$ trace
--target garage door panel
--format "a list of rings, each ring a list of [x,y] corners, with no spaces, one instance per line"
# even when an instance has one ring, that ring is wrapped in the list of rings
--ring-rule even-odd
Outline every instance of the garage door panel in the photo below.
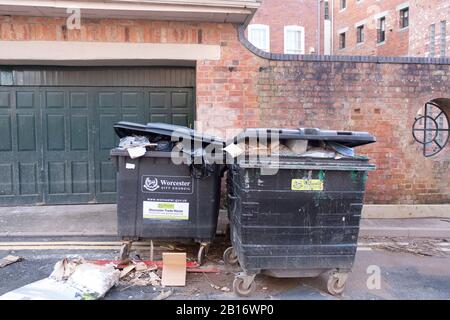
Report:
[[[114,132],[113,125],[120,120],[116,114],[101,114],[99,117],[99,127],[100,137],[99,142],[100,142],[99,146],[101,150],[109,150],[116,146],[116,138]]]
[[[36,88],[0,87],[0,151],[0,204],[30,204],[42,202],[41,176],[42,160],[41,154],[42,152],[42,136],[40,120],[39,92]]]
[[[0,108],[9,108],[11,107],[10,100],[10,93],[7,91],[0,91]]]
[[[104,161],[100,163],[100,192],[105,193],[112,193],[116,192],[116,170],[112,163],[109,161]]]
[[[66,106],[65,99],[65,92],[63,91],[47,91],[46,94],[46,107],[49,108],[63,108]]]
[[[13,165],[11,164],[4,163],[0,164],[0,196],[8,195],[12,195],[13,193]]]
[[[46,137],[44,145],[44,201],[49,204],[64,203],[80,203],[92,201],[95,197],[93,185],[94,177],[93,170],[89,172],[89,163],[92,168],[94,164],[92,153],[94,148],[89,146],[89,130],[93,112],[89,107],[89,89],[75,88],[43,88],[41,94],[42,98],[43,126]],[[82,168],[78,163],[84,163]],[[73,163],[77,164],[74,168]]]
[[[131,122],[142,123],[143,117],[139,114],[123,114],[121,118],[121,120]]]
[[[17,129],[18,151],[36,151],[36,116],[33,114],[19,114],[16,116],[17,122],[16,127]]]
[[[132,108],[137,109],[141,109],[142,105],[142,92],[122,92],[122,108],[128,108],[126,109]]]
[[[36,101],[35,97],[36,93],[37,92],[29,91],[17,91],[16,94],[16,108],[21,109],[26,109],[33,108],[37,105],[35,103]]]
[[[65,129],[65,119],[64,115],[47,114],[47,150],[52,151],[65,151],[65,136],[66,138]]]
[[[11,122],[11,116],[9,115],[0,114],[0,152],[5,151],[12,151],[12,141]]]
[[[19,164],[19,170],[20,192],[21,195],[34,195],[38,194],[38,180],[37,173],[38,163],[34,162],[28,163],[23,162]]]
[[[98,100],[98,104],[100,108],[113,108],[117,106],[117,103],[116,92],[99,92],[98,95],[99,99]]]
[[[188,96],[188,92],[172,92],[171,95],[171,105],[173,109],[186,109],[189,107]]]
[[[66,166],[65,162],[58,162],[48,162],[48,194],[62,194],[66,193],[66,173],[65,166]]]
[[[70,95],[70,107],[73,108],[77,109],[78,108],[86,109],[88,106],[88,94],[85,92],[71,92]]]
[[[173,114],[172,116],[172,120],[171,122],[176,125],[186,126],[189,127],[189,116],[185,114]]]
[[[172,87],[167,84],[159,87],[99,87],[94,79],[85,78],[93,83],[91,87],[45,84],[15,84],[9,87],[0,87],[0,156],[0,205],[45,203],[50,204],[62,204],[96,202],[101,203],[114,203],[116,198],[116,170],[109,158],[110,149],[116,147],[119,140],[113,129],[114,123],[121,120],[141,123],[154,122],[170,123],[189,126],[193,120],[193,89],[180,87],[181,81]],[[41,77],[41,81],[47,81],[49,77]]]
[[[87,115],[72,115],[70,120],[70,135],[71,151],[88,151],[89,147],[88,144],[89,138],[88,140],[89,130],[89,123],[88,125],[89,120]]]
[[[162,110],[166,110],[167,111],[169,110],[168,97],[168,92],[166,91],[157,91],[155,92],[149,92],[149,106],[151,110],[151,112],[163,112]],[[153,110],[158,109],[157,111]]]
[[[150,114],[150,122],[156,122],[167,123],[171,123],[170,118],[169,120],[169,115],[165,114],[152,114],[154,113]]]
[[[89,161],[75,161],[71,163],[72,185],[72,193],[84,194],[89,193]]]

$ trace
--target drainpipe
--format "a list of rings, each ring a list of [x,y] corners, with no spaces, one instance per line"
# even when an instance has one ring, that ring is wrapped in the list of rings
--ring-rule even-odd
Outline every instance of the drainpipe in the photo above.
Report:
[[[320,55],[321,45],[321,9],[320,5],[323,0],[318,0],[317,3],[317,42],[317,52],[316,54]]]
[[[334,0],[331,0],[331,32],[330,30],[331,36],[331,47],[330,54],[333,55],[334,53],[334,10],[335,12],[334,5]]]

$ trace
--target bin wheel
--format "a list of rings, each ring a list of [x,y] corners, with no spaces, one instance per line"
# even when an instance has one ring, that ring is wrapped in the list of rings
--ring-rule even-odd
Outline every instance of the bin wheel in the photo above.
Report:
[[[120,261],[124,261],[128,259],[129,257],[131,247],[132,243],[130,242],[126,242],[128,243],[123,243],[120,250],[119,255],[119,259]]]
[[[233,289],[236,294],[243,297],[247,297],[251,295],[254,292],[256,288],[256,284],[254,280],[251,280],[250,284],[246,286],[245,283],[245,279],[240,277],[236,277],[233,282]]]
[[[202,266],[206,259],[206,257],[208,246],[207,244],[202,244],[199,249],[197,259],[197,263]]]
[[[346,282],[348,277],[348,273],[342,273],[334,272],[328,277],[327,288],[328,292],[332,295],[338,295],[342,294],[345,288]]]
[[[224,251],[223,258],[225,264],[228,265],[233,266],[237,264],[238,262],[238,258],[235,251],[233,247],[229,247]]]

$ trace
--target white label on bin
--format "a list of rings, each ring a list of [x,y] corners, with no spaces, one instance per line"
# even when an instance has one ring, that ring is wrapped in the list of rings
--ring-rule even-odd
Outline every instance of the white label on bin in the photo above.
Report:
[[[126,163],[126,169],[134,170],[135,168],[135,164],[130,163]]]
[[[143,201],[143,219],[169,220],[189,220],[189,203],[170,202],[148,201]]]
[[[194,188],[194,182],[192,176],[173,176],[143,175],[141,183],[142,187],[141,191],[145,193],[155,193],[178,194],[193,194]]]

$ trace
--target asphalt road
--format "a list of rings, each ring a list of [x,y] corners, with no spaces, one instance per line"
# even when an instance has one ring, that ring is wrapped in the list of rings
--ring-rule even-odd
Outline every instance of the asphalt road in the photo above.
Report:
[[[256,279],[257,289],[251,299],[293,299],[297,300],[316,299],[450,299],[450,256],[448,251],[436,256],[421,256],[416,254],[390,251],[375,248],[373,244],[375,240],[371,238],[371,242],[362,243],[357,253],[353,270],[348,279],[346,288],[342,296],[336,297],[329,295],[326,291],[326,275],[317,278],[281,279],[258,275]],[[54,245],[54,248],[45,247],[40,249],[32,244],[12,247],[12,242],[0,241],[0,257],[12,254],[22,256],[24,260],[0,269],[0,295],[30,283],[47,277],[52,271],[54,264],[65,256],[77,254],[89,260],[104,259],[115,259],[118,253],[116,246],[108,245],[96,246],[94,251],[79,241],[66,249],[67,245]],[[239,272],[239,268],[224,267],[220,254],[227,245],[223,243],[217,243],[214,250],[209,253],[207,265],[220,267],[221,273],[188,273],[185,287],[171,288],[173,294],[167,299],[237,299],[233,292],[225,292],[217,288],[231,288],[235,273]],[[120,285],[111,289],[104,299],[154,299],[165,288],[149,286],[143,287]],[[179,245],[188,252],[195,252],[195,247]],[[142,258],[146,258],[147,250],[137,249]],[[157,248],[155,258],[165,249]],[[443,242],[443,248],[450,248],[447,243]],[[380,278],[374,278],[379,270]],[[89,243],[91,247],[98,238]],[[16,244],[24,241],[15,240]]]

